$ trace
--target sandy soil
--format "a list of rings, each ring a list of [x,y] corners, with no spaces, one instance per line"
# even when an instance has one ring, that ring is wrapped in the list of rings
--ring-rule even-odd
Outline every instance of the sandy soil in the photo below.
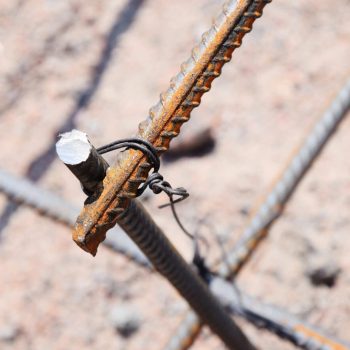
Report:
[[[159,93],[167,87],[170,77],[177,73],[179,64],[187,58],[194,43],[209,26],[212,18],[220,10],[221,0],[168,1],[83,1],[17,0],[0,2],[0,124],[1,166],[14,174],[26,176],[81,207],[84,197],[77,182],[52,154],[52,147],[59,132],[75,127],[87,132],[96,145],[134,134],[140,121],[146,117],[148,108],[157,102]],[[348,0],[321,0],[295,1],[279,0],[269,5],[229,64],[183,130],[189,134],[204,126],[214,125],[217,144],[214,151],[204,157],[186,158],[163,164],[162,173],[173,185],[187,188],[192,196],[178,207],[180,215],[191,230],[197,229],[199,219],[206,219],[227,242],[228,247],[237,239],[248,220],[248,216],[266,193],[294,150],[349,76],[350,38],[350,4]],[[187,306],[161,277],[143,270],[123,257],[101,248],[95,259],[84,253],[71,241],[69,229],[21,206],[16,210],[1,195],[0,288],[0,349],[161,349],[182,317]],[[243,289],[267,302],[275,303],[338,336],[350,342],[350,261],[349,257],[350,159],[347,155],[350,145],[350,119],[345,121],[294,195],[284,215],[273,228],[269,236],[239,277],[237,283]],[[191,246],[178,229],[169,211],[156,208],[166,200],[164,196],[150,197],[146,204],[156,220],[187,258],[191,256]],[[305,273],[315,261],[335,264],[342,270],[334,288],[312,286]],[[140,320],[139,330],[125,340],[116,331],[112,315],[123,305],[129,307]],[[294,348],[274,337],[242,323],[243,328],[260,349],[281,350]],[[222,349],[220,342],[206,330],[192,349]],[[218,248],[214,244],[208,260],[218,257]],[[202,228],[207,236],[214,235],[208,229]]]

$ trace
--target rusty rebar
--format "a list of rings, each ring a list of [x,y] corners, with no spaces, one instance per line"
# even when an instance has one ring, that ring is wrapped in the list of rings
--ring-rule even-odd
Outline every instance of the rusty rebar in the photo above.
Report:
[[[147,213],[140,203],[136,200],[131,200],[127,209],[119,216],[118,223],[147,256],[153,264],[157,271],[167,278],[196,312],[224,342],[231,349],[241,349],[254,350],[254,348],[226,312],[212,295],[206,285],[202,280],[180,255],[172,245],[161,230]],[[87,183],[91,183],[96,179],[96,175],[104,171],[104,162],[100,160],[101,156],[97,152],[93,152],[94,147],[90,145],[85,134],[81,133],[84,137],[79,139],[77,145],[75,136],[71,134],[67,136],[69,144],[68,148],[58,142],[57,150],[61,159],[70,161],[74,159],[74,173],[80,181],[79,175]],[[93,200],[98,193],[94,192],[88,197],[87,202]],[[91,163],[96,165],[95,173],[89,166]],[[71,154],[75,149],[77,153],[77,157]],[[87,169],[87,172],[81,174],[81,169]],[[101,190],[98,184],[96,191]],[[64,156],[67,151],[69,153],[67,157]],[[92,181],[88,178],[91,177]]]
[[[225,262],[220,265],[219,270],[219,274],[226,278],[232,278],[237,275],[240,270],[249,259],[254,251],[265,236],[273,223],[282,213],[285,205],[293,193],[304,176],[333,134],[350,109],[350,79],[341,90],[332,103],[295,154],[271,192],[252,218],[249,225],[244,231],[239,241],[227,255]],[[190,347],[185,344],[192,344],[200,333],[201,327],[201,321],[189,310],[187,315],[184,319],[184,325],[180,325],[179,328],[171,338],[165,348],[167,350],[185,350]]]
[[[256,18],[261,16],[263,8],[270,0],[245,0],[235,1],[231,0],[227,2],[226,6],[209,31],[203,35],[201,43],[193,49],[191,58],[182,65],[181,71],[171,82],[170,87],[166,92],[161,94],[160,102],[151,109],[148,119],[140,124],[138,136],[150,142],[156,149],[159,155],[166,151],[172,138],[178,135],[181,125],[189,119],[191,111],[199,105],[202,95],[210,89],[212,81],[220,75],[223,65],[231,59],[232,52],[241,45],[244,35],[250,31]],[[116,224],[118,217],[128,206],[130,200],[136,196],[137,189],[141,183],[145,182],[151,166],[142,152],[134,150],[127,150],[120,155],[116,164],[111,168],[103,182],[103,191],[95,202],[86,204],[76,223],[73,237],[79,246],[95,255],[99,243],[104,239],[107,230]]]

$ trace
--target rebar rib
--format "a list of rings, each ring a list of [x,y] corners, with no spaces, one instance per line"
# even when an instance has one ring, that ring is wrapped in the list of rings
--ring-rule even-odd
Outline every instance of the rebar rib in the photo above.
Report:
[[[350,110],[350,79],[334,100],[329,108],[315,126],[298,151],[273,189],[252,219],[250,223],[243,233],[238,243],[227,255],[227,259],[220,266],[219,273],[226,278],[232,278],[239,272],[242,267],[249,259],[261,240],[264,238],[273,222],[280,216],[286,203],[307,171],[311,166],[324,147],[336,130],[339,124]],[[192,311],[188,311],[188,313],[185,317],[183,323],[171,338],[165,348],[167,350],[185,350],[190,347],[185,344],[192,344],[200,332],[201,324],[199,319],[194,315]]]
[[[195,271],[181,256],[137,200],[131,200],[129,206],[120,217],[118,221],[119,225],[124,229],[150,260],[158,272],[168,279],[169,281],[185,299],[198,315],[225,344],[230,349],[243,350],[251,350],[255,349],[227,313],[215,297],[210,292],[208,287],[202,279]]]
[[[306,322],[298,318],[275,306],[266,304],[239,291],[226,281],[218,278],[215,278],[210,288],[214,294],[233,314],[242,317],[254,325],[258,328],[263,329],[275,334],[281,338],[290,342],[301,349],[308,350],[350,350],[350,344],[346,343],[328,335],[322,330],[316,328],[310,325]]]
[[[156,147],[158,154],[162,154],[168,149],[171,139],[179,134],[181,125],[189,119],[191,111],[200,104],[202,95],[210,89],[212,81],[220,75],[223,65],[231,59],[232,52],[241,45],[244,35],[250,31],[256,18],[260,17],[264,7],[270,0],[241,0],[237,1],[230,0],[226,5],[210,30],[204,34],[200,43],[193,49],[191,57],[181,67],[181,72],[171,80],[170,88],[162,94],[159,103],[150,110],[150,114],[146,121],[140,123],[138,136],[150,142]],[[109,170],[103,184],[104,190],[96,201],[85,206],[77,221],[73,237],[77,244],[91,253],[95,253],[99,243],[104,239],[107,230],[117,222],[118,215],[126,209],[130,200],[136,196],[136,191],[140,184],[146,180],[151,165],[140,151],[128,150],[119,156],[118,160],[114,167]]]

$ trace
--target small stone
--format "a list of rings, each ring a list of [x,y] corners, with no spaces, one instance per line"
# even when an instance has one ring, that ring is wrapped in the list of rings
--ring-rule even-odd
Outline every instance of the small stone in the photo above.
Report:
[[[309,269],[306,273],[311,283],[315,286],[326,286],[330,288],[334,286],[341,271],[341,269],[336,263],[332,262],[326,262],[328,263],[324,263],[321,265],[317,265]]]
[[[122,337],[127,338],[137,332],[141,325],[141,317],[137,310],[132,307],[128,304],[120,304],[115,306],[111,308],[110,316],[111,324]]]
[[[9,343],[14,342],[19,335],[20,333],[20,328],[15,325],[7,325],[0,328],[0,341],[3,342],[7,342]]]
[[[250,211],[248,207],[241,207],[239,210],[239,212],[241,215],[246,217],[249,216]]]

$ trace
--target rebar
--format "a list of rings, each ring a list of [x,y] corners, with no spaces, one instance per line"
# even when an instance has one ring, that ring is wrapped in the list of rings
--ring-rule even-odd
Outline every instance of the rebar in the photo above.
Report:
[[[143,152],[131,149],[120,154],[115,166],[110,168],[103,182],[103,190],[95,201],[88,201],[78,218],[73,233],[73,238],[80,247],[94,255],[96,254],[98,246],[105,238],[106,232],[118,222],[127,232],[153,263],[156,269],[162,273],[188,301],[195,311],[230,348],[253,348],[243,334],[206,289],[205,285],[196,274],[191,271],[186,263],[170,244],[162,233],[145,211],[133,201],[140,185],[146,181],[151,166]],[[202,37],[202,41],[192,52],[191,58],[182,65],[180,74],[171,81],[170,88],[161,95],[160,102],[150,110],[150,117],[140,124],[138,136],[153,145],[159,155],[166,151],[172,138],[179,134],[181,125],[189,119],[191,111],[200,104],[201,96],[209,90],[215,77],[219,76],[223,65],[231,59],[232,51],[241,45],[244,35],[250,31],[256,18],[261,16],[263,8],[270,0],[241,0],[237,2],[230,0],[226,5],[211,29]],[[133,213],[128,225],[123,224],[122,218],[125,218],[126,213]],[[196,295],[185,286],[192,284],[201,298]],[[164,252],[156,245],[160,244]],[[209,312],[212,307],[216,312]],[[144,242],[149,242],[145,247]],[[153,236],[154,240],[148,240]]]
[[[75,129],[60,135],[60,139],[56,144],[56,151],[60,158],[73,174],[77,177],[81,184],[84,193],[90,196],[97,192],[101,183],[105,176],[109,165],[105,159],[101,156],[90,142],[87,136],[87,134]]]
[[[44,216],[48,216],[69,226],[73,225],[76,216],[78,212],[78,208],[69,203],[62,198],[49,191],[43,189],[27,180],[15,177],[11,174],[0,169],[0,191],[17,201],[35,209]],[[243,294],[241,303],[231,301],[230,310],[239,316],[247,318],[247,316],[242,315],[242,311],[239,311],[238,306],[249,306],[249,311],[264,317],[277,323],[282,326],[287,322],[294,330],[294,338],[310,344],[310,337],[315,337],[317,341],[318,339],[328,338],[324,341],[336,342],[321,332],[279,309],[273,308],[268,305],[262,304],[251,298],[247,301],[247,296]],[[127,249],[126,254],[130,258],[140,264],[149,266],[149,262],[128,237],[125,233],[116,228],[109,233],[114,234],[108,236],[104,242],[108,246],[119,252],[125,253],[125,247],[131,244],[132,248]],[[182,345],[189,347],[195,339],[194,333],[200,332],[201,328],[201,323],[193,322],[198,319],[195,313],[189,312],[177,332],[184,331],[181,337],[183,340],[187,339],[187,343]],[[178,349],[178,345],[175,338],[172,338],[173,344],[168,345],[167,349]],[[263,326],[260,319],[259,328],[266,328],[271,331],[268,327],[269,324]],[[220,296],[220,300],[227,305],[227,300]],[[256,318],[249,321],[257,323]],[[345,349],[339,347],[334,349],[338,350]],[[264,312],[260,312],[263,307]],[[282,319],[280,315],[284,315]]]
[[[249,350],[254,348],[245,336],[229,316],[217,300],[210,292],[207,286],[202,279],[198,276],[193,268],[188,265],[137,200],[131,200],[129,206],[118,219],[118,223],[128,234],[150,260],[158,272],[168,279],[189,304],[198,315],[204,323],[208,324],[212,331],[220,337],[229,349],[240,349]]]
[[[275,186],[252,219],[248,227],[244,232],[236,247],[227,255],[227,263],[220,265],[220,274],[226,277],[230,277],[234,276],[248,259],[260,240],[264,237],[269,227],[281,214],[285,205],[308,170],[336,130],[339,124],[350,110],[350,80],[348,80],[325,113],[317,123],[301,146]]]
[[[103,182],[103,190],[96,200],[85,204],[83,211],[77,220],[73,234],[73,238],[80,247],[94,255],[96,254],[98,246],[105,238],[107,230],[115,225],[117,220],[158,269],[188,301],[195,311],[230,348],[252,348],[248,341],[231,319],[221,310],[220,306],[207,290],[205,284],[191,271],[186,263],[170,244],[151,218],[132,199],[136,197],[139,186],[146,181],[151,165],[142,152],[130,149],[120,155],[114,167],[110,168]],[[179,134],[181,125],[189,119],[191,110],[199,105],[203,93],[208,91],[214,78],[220,75],[224,63],[230,61],[233,50],[241,45],[244,35],[250,31],[256,18],[261,16],[263,8],[270,0],[241,0],[237,2],[230,0],[226,5],[211,29],[202,37],[202,41],[192,52],[191,58],[182,66],[181,71],[171,82],[170,88],[161,95],[160,102],[150,110],[150,117],[140,125],[138,136],[152,144],[160,155],[168,149],[171,139]],[[129,225],[125,225],[121,218],[125,217],[125,213],[134,213]],[[195,289],[203,298],[197,297],[185,286],[195,284]],[[209,312],[211,303],[217,313]],[[156,246],[160,243],[167,254]],[[182,271],[185,277],[180,273],[173,275],[174,271]],[[219,318],[224,323],[216,323]],[[153,234],[154,240],[148,241]],[[151,244],[144,246],[143,242]]]
[[[4,170],[0,169],[0,192],[4,193],[9,198],[20,204],[23,204],[35,210],[42,215],[64,224],[72,228],[79,212],[79,208],[70,203],[54,193],[44,189],[24,178],[17,177]],[[138,264],[149,268],[151,267],[149,261],[139,249],[132,241],[119,227],[114,227],[109,233],[105,241],[103,242],[106,247],[125,256],[129,259]]]
[[[118,219],[119,224],[129,235],[149,258],[159,272],[166,277],[201,317],[220,337],[230,349],[254,349],[245,337],[216,300],[210,293],[207,287],[201,279],[190,267],[178,253],[141,205],[136,200],[132,200],[128,207]],[[106,173],[106,162],[90,143],[85,133],[75,130],[59,140],[56,146],[58,155],[63,162],[70,164],[69,168],[83,185],[95,184],[95,191],[87,198],[86,202],[93,201],[101,189],[101,184],[95,181],[99,174]],[[112,145],[108,145],[100,149],[107,149]],[[160,162],[156,156],[155,163]],[[121,142],[123,146],[130,144]],[[154,169],[158,171],[158,165]],[[94,167],[89,166],[94,163]]]
[[[270,227],[273,223],[281,214],[286,203],[293,193],[305,174],[336,130],[340,122],[343,120],[350,108],[350,79],[341,90],[328,109],[317,123],[287,167],[273,189],[252,219],[250,223],[243,233],[237,245],[228,253],[224,263],[219,266],[219,274],[227,278],[233,278],[248,260],[261,241],[266,235]],[[165,348],[167,350],[185,350],[190,347],[185,344],[192,344],[200,332],[201,324],[199,319],[195,317],[192,311],[188,311],[187,315],[179,328],[171,338]]]
[[[262,302],[243,293],[235,288],[228,282],[220,278],[215,278],[211,286],[211,290],[216,297],[235,315],[243,318],[260,329],[264,329],[275,334],[281,338],[290,342],[301,349],[310,350],[350,350],[350,344],[344,342],[328,335],[322,330],[317,328],[277,307]]]
[[[180,73],[171,80],[170,88],[165,92],[161,94],[160,102],[151,109],[148,119],[140,124],[138,136],[150,142],[156,149],[159,155],[166,151],[172,138],[179,134],[181,125],[189,120],[191,111],[200,104],[202,95],[210,89],[212,81],[219,75],[224,64],[230,60],[234,50],[241,45],[244,35],[250,31],[256,18],[260,17],[264,7],[270,0],[230,0],[226,5],[210,30],[204,34],[200,43],[193,50],[190,59],[183,64]],[[99,244],[104,238],[107,230],[116,224],[118,217],[128,206],[130,200],[136,196],[137,189],[141,183],[145,182],[151,166],[142,152],[134,150],[127,150],[120,155],[116,164],[109,171],[103,182],[103,191],[96,201],[85,206],[77,221],[73,236],[74,240],[84,249],[95,254]]]

